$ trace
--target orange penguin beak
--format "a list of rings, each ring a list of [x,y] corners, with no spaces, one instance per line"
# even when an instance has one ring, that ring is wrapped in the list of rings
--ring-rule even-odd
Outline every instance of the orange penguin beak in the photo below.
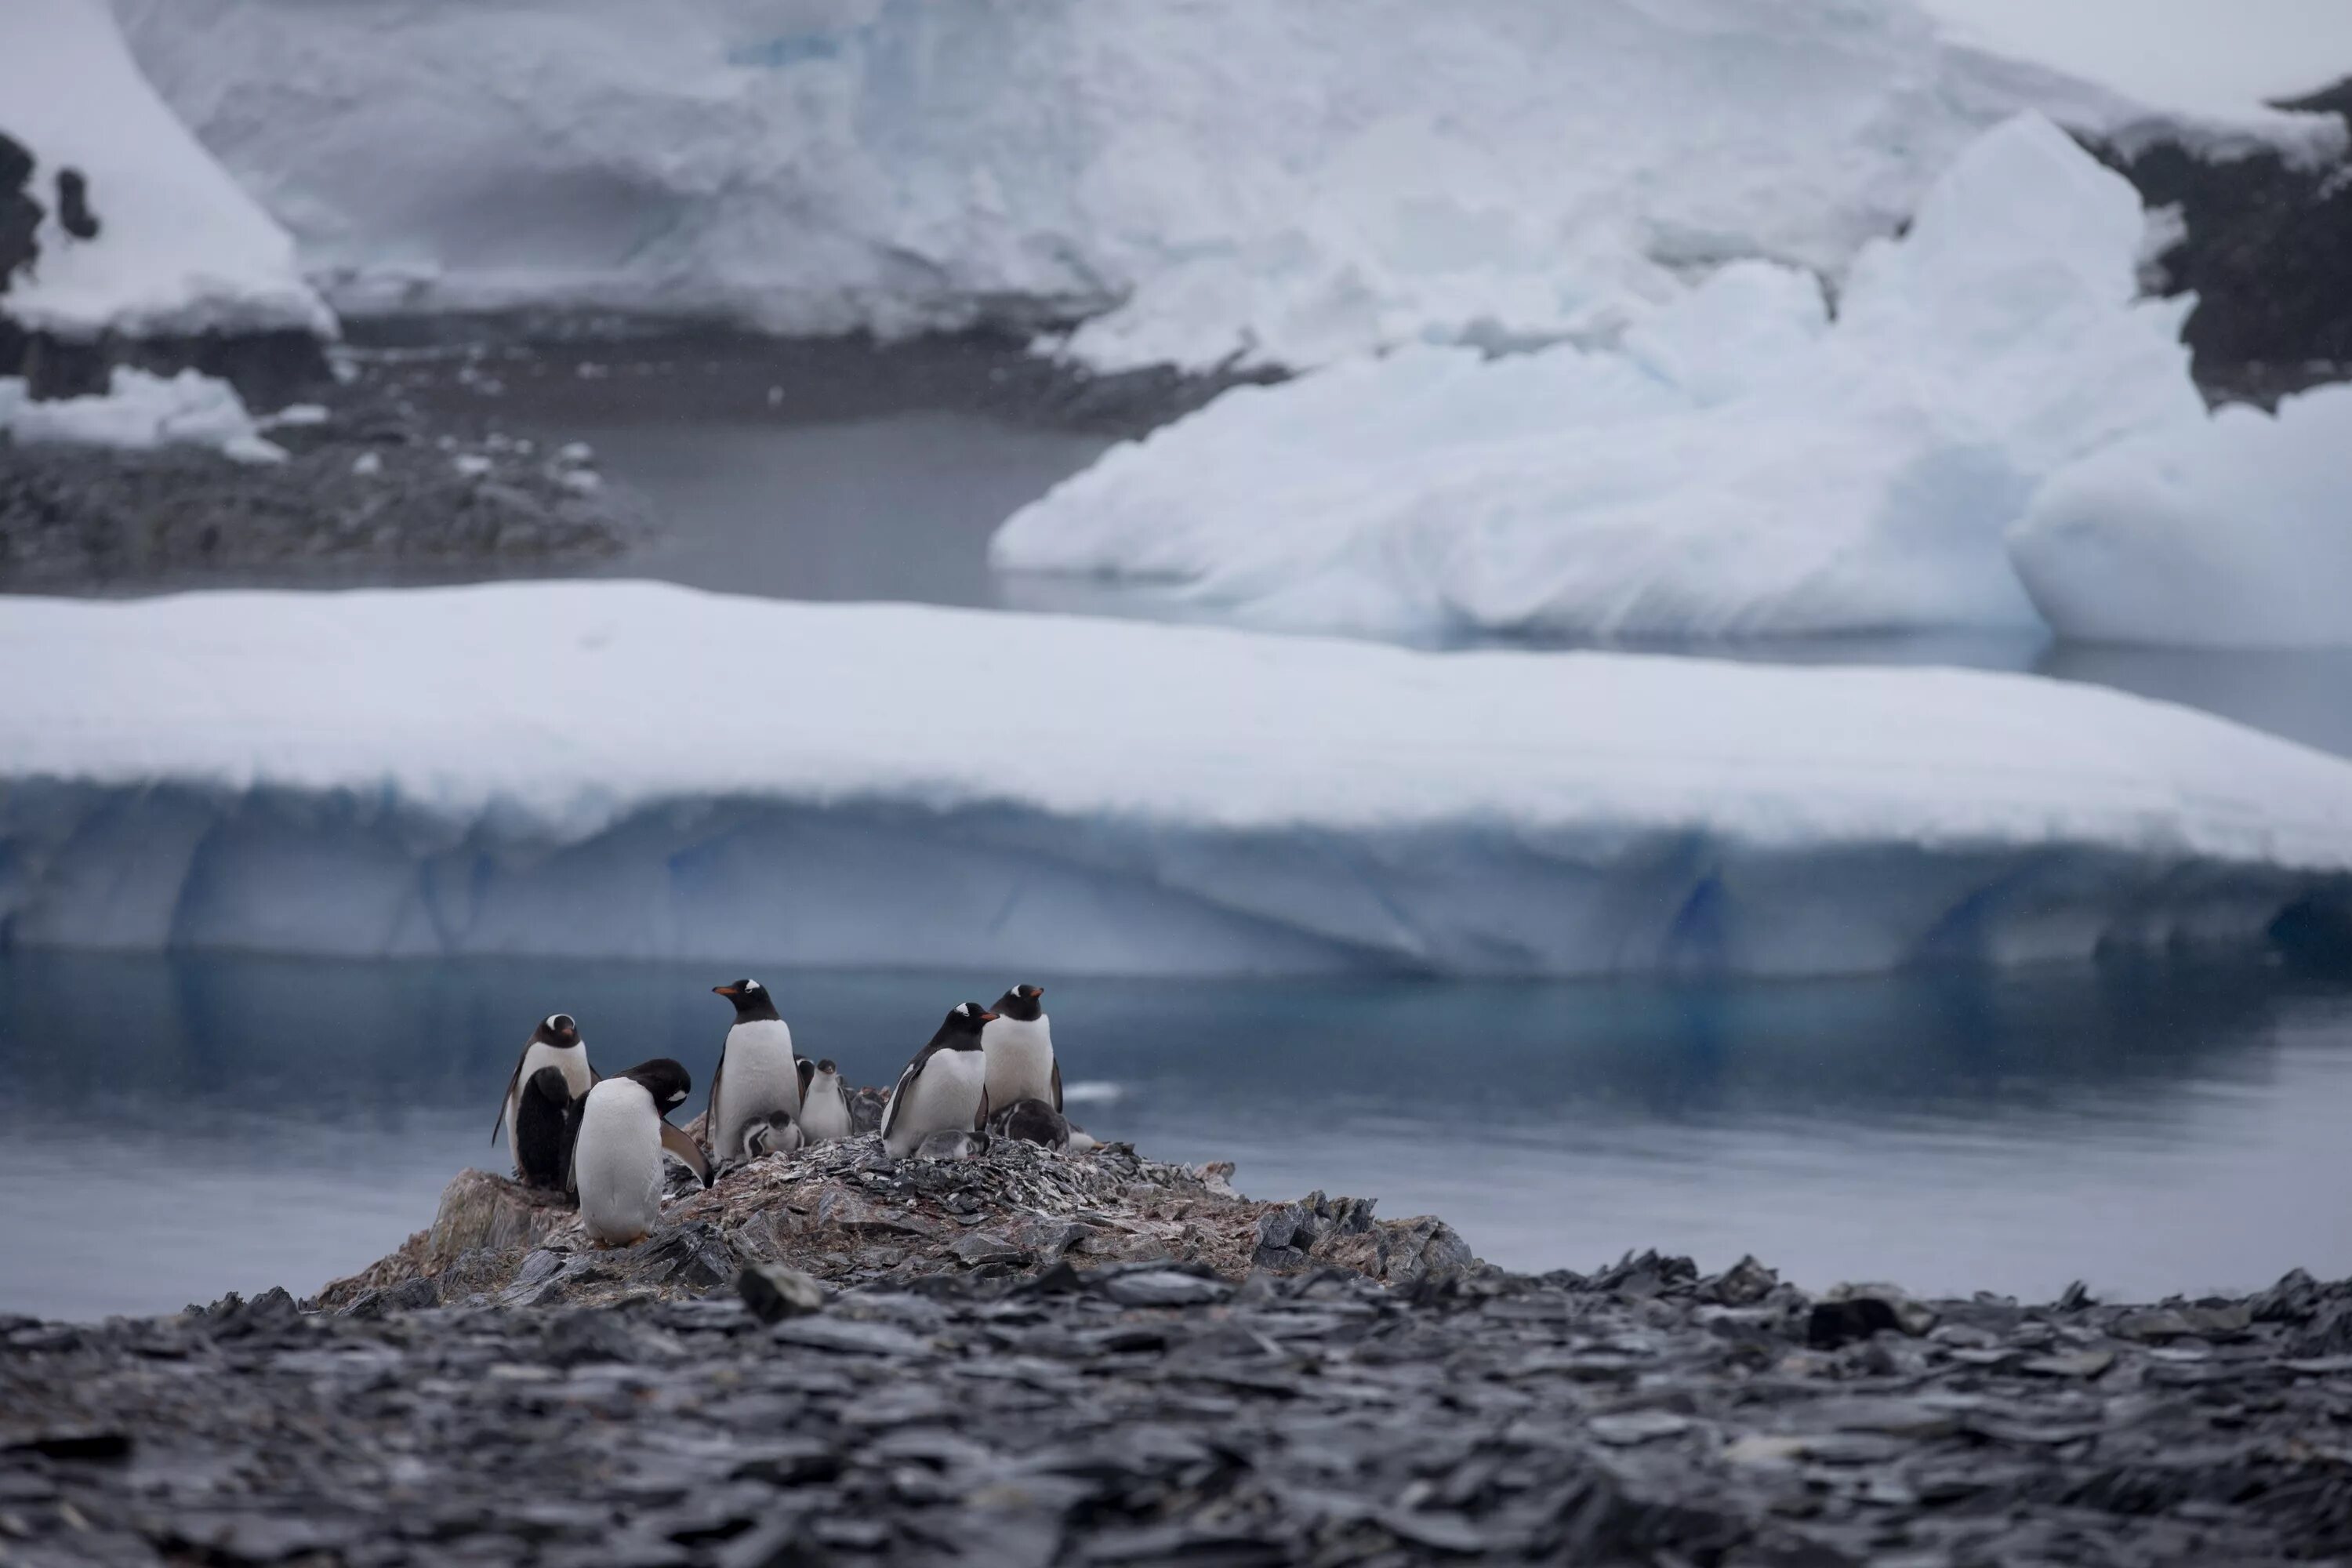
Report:
[[[711,988],[714,994],[733,997],[740,994],[735,986],[729,984],[720,984]]]

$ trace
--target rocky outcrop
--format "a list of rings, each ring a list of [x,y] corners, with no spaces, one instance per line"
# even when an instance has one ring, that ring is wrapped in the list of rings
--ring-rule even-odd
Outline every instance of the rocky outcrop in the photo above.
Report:
[[[1377,1220],[1370,1200],[1328,1199],[1319,1193],[1291,1205],[1252,1201],[1233,1192],[1228,1164],[1189,1168],[1144,1159],[1121,1143],[1073,1153],[997,1138],[976,1159],[894,1161],[870,1135],[789,1155],[774,1155],[722,1173],[711,1189],[675,1198],[653,1237],[624,1249],[596,1247],[563,1200],[478,1171],[463,1172],[446,1190],[433,1225],[365,1271],[324,1288],[315,1304],[325,1310],[381,1309],[394,1292],[426,1281],[436,1302],[534,1307],[688,1298],[730,1289],[747,1266],[783,1264],[835,1289],[915,1282],[933,1275],[1002,1280],[1110,1264],[1171,1262],[1236,1280],[1256,1268],[1288,1274],[1331,1267],[1397,1286],[1456,1276],[1481,1268],[1454,1230],[1438,1219]]]
[[[269,425],[268,438],[289,454],[282,464],[239,462],[199,446],[131,451],[59,445],[12,445],[0,435],[0,589],[69,589],[214,579],[310,582],[348,574],[376,582],[400,572],[485,575],[614,554],[651,531],[642,502],[604,482],[586,458],[499,437],[463,441],[434,435],[420,419],[366,398],[334,406],[310,405],[305,422]]]
[[[353,1564],[502,1563],[813,1568],[836,1563],[1091,1564],[1516,1562],[1769,1568],[2061,1563],[2254,1567],[2352,1553],[2342,1419],[2352,1399],[2352,1287],[2294,1275],[2252,1299],[2102,1306],[2078,1289],[2045,1307],[1993,1297],[1917,1302],[1880,1286],[1811,1300],[1750,1259],[1710,1276],[1683,1258],[1643,1255],[1589,1275],[1459,1275],[1392,1289],[1339,1268],[1225,1278],[1203,1263],[1058,1264],[1026,1279],[961,1268],[831,1290],[781,1271],[745,1294],[646,1290],[604,1309],[303,1311],[281,1290],[163,1319],[76,1327],[0,1318],[0,1551],[17,1562]],[[1209,1201],[1213,1178],[1154,1182],[1118,1212]],[[538,1221],[514,1214],[446,1230],[435,1246],[515,1239]],[[1023,1163],[999,1178],[1055,1203],[1076,1190]],[[1310,1206],[1317,1225],[1354,1236],[1358,1208],[1337,1199]],[[912,1213],[937,1224],[958,1186],[925,1187]]]
[[[2210,395],[2269,402],[2315,383],[2352,377],[2352,153],[2315,162],[2286,156],[2275,149],[2233,149],[2217,154],[2177,140],[2153,140],[2128,150],[2094,144],[2092,151],[2131,180],[2149,209],[2178,213],[2179,237],[2154,259],[2164,293],[2196,292],[2199,301],[2184,330],[2200,382]],[[2282,109],[2344,114],[2352,128],[2352,78],[2323,92],[2278,105]]]

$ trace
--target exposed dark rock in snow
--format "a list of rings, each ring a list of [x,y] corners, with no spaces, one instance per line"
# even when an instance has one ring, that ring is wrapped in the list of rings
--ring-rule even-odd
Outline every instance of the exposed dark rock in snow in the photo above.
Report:
[[[338,572],[370,577],[393,565],[475,576],[616,552],[646,527],[638,503],[575,461],[520,444],[443,446],[413,422],[352,412],[272,429],[270,437],[292,454],[284,464],[239,463],[208,448],[184,447],[138,451],[59,445],[16,446],[0,435],[0,589],[79,588],[257,579],[331,580]]]
[[[2196,292],[2200,300],[2185,329],[2200,382],[2210,395],[2267,403],[2313,384],[2352,377],[2352,154],[2315,165],[2294,161],[2274,151],[2234,152],[2229,156],[2206,156],[2177,142],[2157,141],[2128,154],[2095,144],[2091,150],[2131,180],[2150,209],[2177,207],[2186,233],[2157,258],[2165,293]],[[2352,125],[2352,78],[2342,84],[2279,108],[2344,113]]]
[[[33,398],[43,400],[104,394],[116,366],[133,368],[168,376],[188,368],[230,383],[250,408],[269,410],[321,395],[331,383],[324,345],[310,333],[290,330],[142,336],[106,333],[91,339],[68,339],[44,332],[26,333],[16,360],[0,363],[0,374],[22,374]]]

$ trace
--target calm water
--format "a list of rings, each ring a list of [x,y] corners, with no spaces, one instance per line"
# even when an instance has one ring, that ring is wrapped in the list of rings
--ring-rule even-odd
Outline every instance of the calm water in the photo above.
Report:
[[[1919,1289],[2052,1294],[2074,1277],[2132,1296],[2263,1284],[2291,1266],[2352,1273],[2352,987],[2269,969],[2129,968],[1794,985],[1055,982],[1050,998],[1080,1121],[1166,1159],[1236,1159],[1244,1191],[1289,1197],[1314,1187],[1379,1197],[1383,1214],[1442,1213],[1489,1259],[1518,1268],[1588,1267],[1640,1246],[1691,1252],[1712,1268],[1751,1250],[1805,1283],[1889,1276]],[[503,1168],[485,1134],[522,1034],[549,1010],[578,1014],[604,1067],[667,1053],[706,1075],[726,1019],[705,972],[589,963],[381,964],[0,952],[0,1309],[72,1316],[153,1311],[280,1282],[301,1293],[376,1258],[428,1220],[442,1184],[468,1163]],[[642,490],[669,524],[666,538],[604,571],[781,597],[878,598],[1205,620],[1152,590],[989,575],[984,545],[999,520],[1097,453],[1102,439],[995,419],[984,405],[1003,365],[917,363],[913,374],[817,349],[797,377],[758,365],[626,391],[565,373],[478,405],[512,432],[592,440],[606,473]],[[2187,703],[2352,756],[2352,653],[2244,654],[2058,647],[2018,639],[1895,637],[1688,649],[1778,662],[1959,663],[2086,680]],[[886,1084],[953,1000],[992,997],[1012,976],[770,974],[804,1048]]]
[[[1716,1267],[1751,1250],[1807,1284],[1888,1276],[1918,1289],[2052,1295],[2074,1277],[2135,1296],[2262,1284],[2290,1267],[2351,1272],[2352,987],[2276,970],[2163,967],[1726,986],[1058,981],[1048,993],[1078,1121],[1166,1159],[1233,1158],[1252,1194],[1372,1194],[1385,1214],[1442,1213],[1488,1258],[1518,1268],[1589,1267],[1639,1246],[1685,1251]],[[500,1167],[486,1134],[520,1039],[547,1010],[574,1011],[601,1066],[674,1054],[704,1079],[728,1016],[702,969],[556,963],[362,963],[16,953],[0,961],[0,1309],[79,1317],[158,1310],[279,1282],[301,1293],[372,1260],[427,1221],[443,1182],[467,1163]],[[1010,976],[769,974],[804,1050],[836,1056],[856,1079],[886,1083],[950,1003],[992,994]]]

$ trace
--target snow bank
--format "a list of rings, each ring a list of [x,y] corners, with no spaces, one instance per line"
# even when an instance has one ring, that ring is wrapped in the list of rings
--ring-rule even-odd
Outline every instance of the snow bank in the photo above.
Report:
[[[224,593],[131,604],[0,599],[0,667],[42,674],[0,684],[0,929],[16,943],[377,953],[580,953],[1079,972],[1402,971],[1471,973],[1867,971],[1928,960],[2029,960],[2178,940],[2248,941],[2298,901],[2352,900],[2352,764],[2187,710],[2075,684],[1940,669],[1794,669],[1603,654],[1451,653],[1216,630],[902,606],[798,605],[610,582],[325,595]]]
[[[2059,472],[2042,488],[2010,540],[2020,574],[2043,616],[2062,636],[2081,640],[2242,647],[2352,646],[2352,385],[2334,385],[2284,400],[2274,418],[2252,407],[2232,406],[2118,444]]]
[[[1091,316],[1067,347],[1096,365],[1327,363],[1377,345],[1607,336],[1681,292],[1694,269],[1759,255],[1841,275],[1860,244],[1906,218],[1929,179],[1975,134],[2025,104],[2095,130],[2121,129],[2143,111],[2071,79],[1947,46],[1910,0],[1597,0],[1571,5],[1477,0],[1266,5],[1261,0],[805,0],[785,8],[735,0],[580,0],[558,8],[520,0],[121,0],[127,31],[146,68],[195,132],[299,234],[308,260],[347,309],[583,303],[651,310],[737,312],[783,331],[898,331]]]
[[[134,65],[104,0],[7,0],[0,8],[0,128],[36,156],[35,194],[48,210],[37,237],[40,253],[32,275],[16,279],[5,297],[5,312],[27,328],[80,339],[112,331],[138,336],[294,329],[331,336],[334,320],[298,270],[292,240],[192,138]],[[76,240],[61,227],[53,174],[67,166],[83,173],[100,230],[91,240]]]
[[[170,445],[208,445],[243,461],[283,461],[286,452],[264,437],[232,385],[190,369],[165,379],[134,368],[113,368],[108,395],[33,402],[22,378],[0,377],[0,432],[26,444],[53,443],[146,449]]]
[[[2002,535],[2044,475],[2125,434],[2203,416],[2178,331],[2189,301],[2136,302],[2135,268],[2146,222],[2135,192],[2040,116],[2021,115],[1973,142],[1928,192],[1906,238],[1864,248],[1832,321],[1813,278],[1768,262],[1731,265],[1610,350],[1565,347],[1491,361],[1463,349],[1423,349],[1226,395],[1189,418],[1110,453],[1008,521],[992,545],[1003,570],[1113,574],[1172,582],[1184,595],[1284,625],[1397,632],[1463,629],[1666,637],[1798,634],[1941,626],[2033,626],[2036,614],[2010,565]]]

